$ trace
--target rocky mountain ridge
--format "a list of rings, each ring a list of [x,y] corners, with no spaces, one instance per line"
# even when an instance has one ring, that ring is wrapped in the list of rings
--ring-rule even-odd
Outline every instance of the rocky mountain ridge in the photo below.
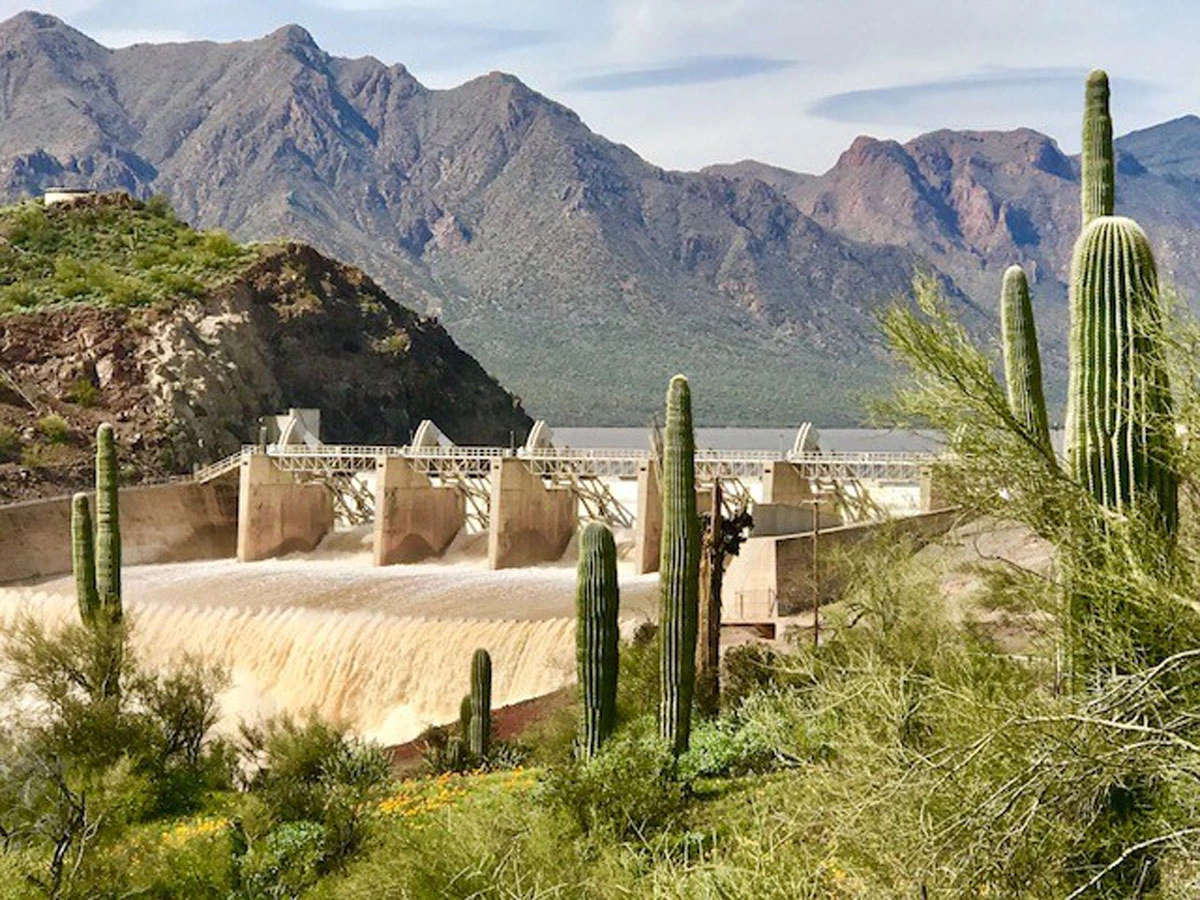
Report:
[[[450,90],[428,90],[401,65],[329,56],[301,28],[289,25],[253,42],[141,45],[109,51],[55,18],[27,12],[0,25],[0,194],[14,198],[59,182],[165,194],[185,219],[251,240],[288,234],[362,267],[403,303],[440,318],[456,339],[540,415],[558,424],[640,424],[660,408],[663,385],[678,370],[692,375],[700,422],[727,424],[853,423],[862,417],[857,395],[882,390],[889,371],[874,319],[878,307],[905,293],[915,268],[939,274],[952,303],[974,328],[988,328],[1004,267],[1021,262],[1033,276],[1052,386],[1061,372],[1066,266],[1078,226],[1077,163],[1037,132],[936,132],[903,144],[860,137],[829,172],[815,177],[749,161],[688,174],[663,170],[588,129],[574,113],[505,74],[491,73]],[[1185,119],[1123,138],[1117,203],[1150,231],[1166,274],[1188,294],[1200,296],[1200,185],[1195,122]]]

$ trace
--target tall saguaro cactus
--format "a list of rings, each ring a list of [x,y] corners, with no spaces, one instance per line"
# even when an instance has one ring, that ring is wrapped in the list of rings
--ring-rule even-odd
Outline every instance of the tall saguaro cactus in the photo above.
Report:
[[[471,665],[471,711],[469,725],[469,748],[472,755],[479,760],[486,758],[490,744],[491,713],[492,663],[488,650],[480,648],[475,651]]]
[[[78,604],[81,620],[84,625],[91,626],[95,623],[99,604],[96,582],[95,549],[92,520],[88,496],[84,493],[77,493],[72,497],[71,518],[72,546],[72,565],[75,578]]]
[[[676,754],[687,750],[690,736],[690,719],[694,688],[698,610],[699,554],[699,520],[697,515],[694,476],[694,438],[689,384],[684,376],[676,375],[668,387],[662,466],[663,525],[660,556],[660,732]]]
[[[1112,119],[1109,110],[1110,95],[1108,77],[1104,71],[1098,69],[1090,72],[1087,79],[1082,137],[1081,172],[1081,202],[1082,224],[1085,228],[1096,217],[1114,215],[1115,175]]]
[[[1178,520],[1178,476],[1171,462],[1172,405],[1167,372],[1158,338],[1162,322],[1156,267],[1146,235],[1133,220],[1103,215],[1090,222],[1075,244],[1070,281],[1070,368],[1067,419],[1066,454],[1069,473],[1106,507],[1119,510],[1135,506],[1151,510],[1167,534],[1173,534]]]
[[[615,724],[618,671],[618,622],[619,600],[615,543],[611,531],[601,523],[589,523],[580,536],[580,552],[577,575],[576,612],[577,662],[582,705],[581,757],[592,758],[611,734]]]
[[[97,433],[96,468],[96,585],[100,607],[112,621],[119,621],[122,616],[121,587],[121,547],[119,523],[118,493],[119,489],[114,433],[111,424],[105,423],[99,426]]]
[[[1006,384],[1010,409],[1017,420],[1045,454],[1053,456],[1043,389],[1040,356],[1027,279],[1022,267],[1013,265],[1004,272],[1001,302],[1001,324]]]

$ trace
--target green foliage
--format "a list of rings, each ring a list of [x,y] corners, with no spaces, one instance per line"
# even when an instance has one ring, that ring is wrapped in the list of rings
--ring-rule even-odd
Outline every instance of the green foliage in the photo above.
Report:
[[[153,198],[145,204],[115,195],[68,207],[48,207],[34,200],[0,210],[0,287],[0,313],[65,304],[134,307],[174,302],[195,297],[232,276],[258,257],[255,249],[238,246],[223,232],[196,232],[177,220],[163,201]]]
[[[72,403],[85,408],[94,408],[100,400],[100,390],[93,382],[86,378],[79,378],[72,382],[66,391],[65,399]]]
[[[667,394],[661,479],[663,511],[660,569],[660,702],[659,721],[661,733],[676,754],[684,752],[688,745],[695,680],[695,662],[698,621],[700,537],[694,483],[694,434],[692,424],[690,391],[686,377],[677,374],[671,381]]]
[[[50,444],[64,444],[70,441],[71,431],[69,423],[62,417],[56,414],[49,414],[38,419],[36,423],[37,428]]]
[[[581,532],[576,593],[576,631],[578,682],[580,686],[582,714],[580,754],[589,758],[596,754],[615,726],[618,681],[619,601],[615,544],[611,531],[601,523],[590,523]]]
[[[20,458],[23,442],[18,430],[10,426],[0,426],[0,462],[10,462]]]
[[[377,746],[349,736],[345,730],[314,717],[303,725],[286,716],[271,720],[262,727],[243,729],[243,757],[248,771],[245,784],[265,810],[266,822],[271,829],[287,823],[316,823],[321,829],[321,853],[318,861],[323,871],[339,866],[358,849],[366,835],[366,815],[370,801],[375,799],[391,773],[387,758]]]
[[[105,866],[102,848],[138,821],[196,810],[212,790],[228,785],[229,771],[219,745],[207,739],[216,716],[216,694],[225,686],[222,673],[187,660],[171,674],[142,672],[129,651],[126,625],[101,621],[92,627],[72,624],[53,634],[31,619],[21,619],[8,631],[3,650],[4,667],[11,677],[13,709],[38,712],[12,714],[0,739],[0,821],[10,850],[26,855],[21,869],[47,886],[58,884],[63,896],[109,896],[94,889],[115,877]],[[107,690],[105,685],[117,669],[126,689],[117,694]]]
[[[550,769],[542,786],[544,799],[551,807],[570,817],[584,834],[598,833],[615,840],[643,838],[652,832],[677,824],[686,808],[689,792],[687,786],[675,778],[675,760],[670,746],[652,732],[649,721],[643,720],[638,727],[630,728],[614,737],[595,757]]]
[[[241,872],[245,900],[292,900],[299,897],[319,879],[324,859],[324,829],[319,823],[306,821],[289,821],[273,830],[254,846],[243,862]]]
[[[474,652],[471,664],[471,711],[469,723],[468,746],[471,756],[476,760],[486,760],[489,753],[491,729],[491,702],[492,670],[491,657],[485,649],[479,648]]]

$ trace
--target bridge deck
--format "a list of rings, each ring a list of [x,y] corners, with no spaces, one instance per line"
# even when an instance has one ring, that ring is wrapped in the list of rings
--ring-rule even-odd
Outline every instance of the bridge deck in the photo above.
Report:
[[[360,445],[283,446],[270,445],[264,448],[249,444],[239,452],[198,470],[192,478],[200,482],[210,481],[236,469],[245,455],[262,452],[270,457],[279,469],[298,472],[349,474],[374,470],[378,457],[407,458],[433,475],[446,478],[484,478],[489,475],[493,460],[505,457],[521,458],[534,473],[551,478],[636,478],[639,466],[651,458],[647,450],[548,448],[514,451],[499,447]],[[780,453],[773,451],[722,451],[697,449],[695,458],[698,476],[704,481],[720,479],[760,479],[768,462],[787,462],[798,466],[804,475],[816,479],[916,482],[936,457],[929,453]]]

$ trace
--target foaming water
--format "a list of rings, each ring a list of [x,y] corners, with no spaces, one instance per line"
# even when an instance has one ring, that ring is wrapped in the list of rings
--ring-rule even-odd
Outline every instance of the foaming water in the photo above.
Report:
[[[249,564],[224,561],[129,567],[124,571],[124,592],[138,658],[158,668],[193,654],[229,670],[233,685],[222,696],[222,730],[283,711],[301,714],[311,710],[388,744],[410,740],[428,724],[453,721],[469,685],[470,658],[475,648],[486,647],[493,658],[493,703],[498,707],[545,694],[574,681],[574,566],[559,565],[491,573],[479,560],[379,568],[371,567],[352,537],[336,536],[308,559],[294,558]],[[67,576],[32,586],[0,588],[0,624],[7,628],[23,610],[53,625],[76,616],[72,580]],[[628,633],[650,615],[656,581],[654,575],[623,578],[622,629]]]

